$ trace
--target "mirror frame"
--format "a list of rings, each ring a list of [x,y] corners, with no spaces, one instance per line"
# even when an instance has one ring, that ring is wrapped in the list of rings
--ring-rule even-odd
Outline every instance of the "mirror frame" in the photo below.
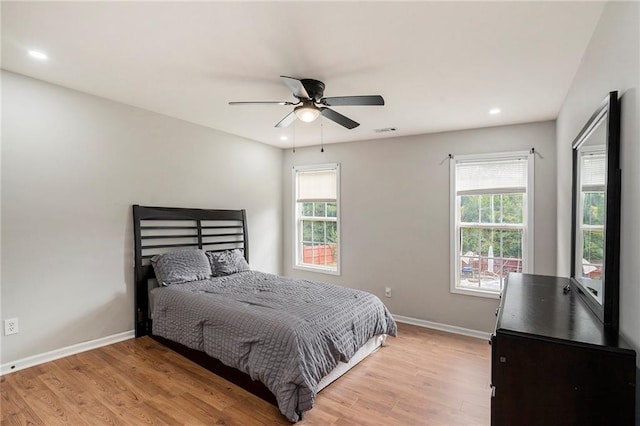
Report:
[[[619,328],[619,273],[620,239],[621,172],[620,165],[620,104],[617,91],[612,91],[607,97],[579,133],[572,144],[573,150],[572,212],[571,257],[571,287],[600,319],[608,330],[617,333]],[[577,200],[579,191],[578,184],[579,178],[578,174],[579,149],[603,120],[606,127],[606,148],[607,164],[604,261],[603,286],[604,296],[602,305],[587,294],[588,291],[576,277]]]

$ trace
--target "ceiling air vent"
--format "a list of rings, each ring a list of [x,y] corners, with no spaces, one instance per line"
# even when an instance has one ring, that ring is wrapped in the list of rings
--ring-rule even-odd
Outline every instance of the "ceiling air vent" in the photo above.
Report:
[[[390,127],[386,128],[374,129],[374,132],[379,133],[393,132],[397,130],[395,127]]]

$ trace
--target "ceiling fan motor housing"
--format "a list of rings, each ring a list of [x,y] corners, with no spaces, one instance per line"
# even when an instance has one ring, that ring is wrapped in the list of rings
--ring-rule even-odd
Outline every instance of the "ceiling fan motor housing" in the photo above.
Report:
[[[312,79],[302,79],[300,80],[311,99],[318,103],[323,96],[325,87],[324,83],[320,81]]]

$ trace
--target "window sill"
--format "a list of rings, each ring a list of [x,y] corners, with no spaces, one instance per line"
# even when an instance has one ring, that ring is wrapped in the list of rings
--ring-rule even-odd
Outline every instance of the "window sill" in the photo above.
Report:
[[[471,296],[487,298],[496,299],[500,299],[500,293],[493,292],[484,290],[476,290],[472,289],[460,288],[456,287],[451,289],[451,293],[457,294],[461,294]]]
[[[297,265],[293,265],[293,269],[306,271],[315,272],[326,274],[339,276],[340,274],[339,268],[335,270],[333,269],[317,266]]]

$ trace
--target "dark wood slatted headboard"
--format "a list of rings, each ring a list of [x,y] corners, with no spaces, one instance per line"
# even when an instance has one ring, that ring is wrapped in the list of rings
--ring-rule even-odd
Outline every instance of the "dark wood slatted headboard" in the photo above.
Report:
[[[243,248],[245,259],[249,262],[249,249],[245,210],[215,210],[161,207],[150,207],[133,205],[134,233],[135,310],[135,333],[137,338],[151,333],[151,321],[149,313],[149,279],[154,278],[153,269],[150,264],[150,259],[155,255],[187,248],[198,248],[208,251],[222,251],[234,248]]]

